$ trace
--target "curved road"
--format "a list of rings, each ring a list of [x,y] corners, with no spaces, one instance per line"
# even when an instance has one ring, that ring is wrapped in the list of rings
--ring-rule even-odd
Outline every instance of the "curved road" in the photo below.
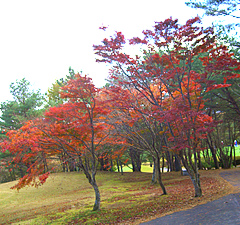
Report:
[[[206,204],[200,205],[188,210],[178,212],[144,223],[140,223],[143,225],[203,225],[240,225],[240,190],[239,193],[227,195],[217,200],[210,202]],[[228,172],[223,172],[220,174],[225,180],[229,181],[232,185],[240,187],[240,170],[236,171]]]

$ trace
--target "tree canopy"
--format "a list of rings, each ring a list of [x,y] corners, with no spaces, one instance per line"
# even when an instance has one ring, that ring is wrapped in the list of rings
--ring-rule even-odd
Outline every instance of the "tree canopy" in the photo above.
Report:
[[[18,129],[22,126],[25,121],[38,117],[42,112],[43,100],[44,100],[43,96],[40,92],[40,90],[34,91],[30,89],[30,82],[24,78],[20,80],[18,80],[14,83],[11,83],[10,88],[10,93],[11,93],[14,100],[12,101],[8,101],[1,103],[1,109],[2,113],[0,122],[1,130],[6,129]]]

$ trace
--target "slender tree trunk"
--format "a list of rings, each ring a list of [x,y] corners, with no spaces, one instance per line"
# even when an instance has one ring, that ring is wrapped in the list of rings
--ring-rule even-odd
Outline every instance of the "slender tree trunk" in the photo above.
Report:
[[[141,164],[142,164],[140,155],[138,152],[135,156],[136,162],[137,171],[140,172],[141,172]]]
[[[153,170],[152,179],[151,183],[154,184],[156,183],[156,171],[155,160],[153,157]]]
[[[212,155],[214,161],[215,169],[219,169],[219,165],[216,154],[216,150],[214,148],[212,149],[210,148]]]
[[[208,136],[207,143],[209,147],[212,154],[212,155],[214,161],[215,169],[219,169],[219,165],[216,154],[216,149],[214,145],[213,144],[211,135],[209,134]]]
[[[95,202],[93,207],[93,211],[101,210],[100,209],[100,194],[98,186],[95,180],[94,182],[93,180],[92,185],[93,186],[95,193]]]
[[[103,171],[104,169],[104,161],[102,156],[101,155],[99,159],[100,165],[100,171]]]
[[[236,167],[237,166],[236,161],[236,152],[235,154],[236,151],[234,146],[233,150],[234,158],[234,166]]]
[[[132,147],[129,148],[129,154],[131,159],[132,169],[134,173],[136,170],[136,168],[134,158],[134,151]]]
[[[198,162],[198,166],[199,170],[202,170],[203,168],[201,160],[201,157],[200,152],[197,152]]]
[[[100,209],[100,200],[101,200],[100,196],[100,192],[95,178],[96,172],[92,171],[92,177],[90,174],[88,170],[85,169],[87,168],[83,166],[84,173],[89,182],[92,186],[94,190],[95,194],[95,202],[93,207],[93,211],[101,210]]]
[[[118,174],[120,172],[119,163],[119,159],[116,159],[117,165]]]
[[[110,171],[113,172],[113,162],[111,157],[110,164]]]
[[[188,163],[187,158],[185,159],[183,155],[183,153],[181,153],[180,156],[181,159],[183,164],[187,171],[192,181],[194,187],[195,193],[195,197],[201,197],[202,195],[202,191],[200,183],[200,174],[199,176],[197,165],[196,166],[194,169],[191,169]]]
[[[132,147],[130,147],[129,152],[130,158],[131,156],[131,160],[133,171],[134,172],[141,172],[141,159],[140,155],[142,155]]]
[[[164,185],[162,181],[161,171],[160,164],[160,158],[158,155],[155,160],[155,166],[156,166],[155,170],[156,174],[156,179],[157,179],[159,184],[162,189],[163,193],[163,195],[167,195],[167,192]]]
[[[201,197],[202,195],[202,190],[200,184],[200,177],[199,173],[194,174],[190,173],[190,177],[193,183],[195,191],[195,197]]]
[[[69,168],[70,173],[71,172],[76,171],[75,166],[75,165],[74,161],[71,157],[68,162]]]
[[[121,159],[120,162],[121,175],[123,175],[123,169]]]
[[[164,171],[164,163],[165,159],[164,154],[162,154],[162,174]]]
[[[181,164],[179,159],[177,155],[175,153],[175,171],[178,172],[176,171],[181,171]]]
[[[168,152],[167,150],[166,155],[168,166],[168,173],[170,169],[170,171],[172,171],[174,170],[173,166],[174,168],[172,157],[169,151]]]
[[[93,207],[93,211],[101,210],[100,209],[100,202],[101,198],[100,197],[100,193],[96,180],[96,167],[95,160],[96,159],[92,160],[92,164],[91,173],[90,170],[88,168],[86,161],[85,161],[83,165],[83,161],[80,156],[79,158],[79,162],[78,163],[80,168],[82,168],[84,173],[90,184],[93,188],[95,193],[95,202]]]
[[[233,148],[235,147],[230,146],[231,150],[230,151],[229,166],[230,169],[232,165],[232,160]]]

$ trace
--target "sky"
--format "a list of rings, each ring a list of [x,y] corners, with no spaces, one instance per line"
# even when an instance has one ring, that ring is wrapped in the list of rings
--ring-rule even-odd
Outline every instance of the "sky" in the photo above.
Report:
[[[143,29],[151,29],[155,21],[162,21],[169,17],[178,18],[180,23],[184,23],[189,19],[201,14],[204,12],[185,6],[185,0],[150,0],[146,1],[140,0],[123,0],[119,1],[107,0],[23,0],[0,0],[0,80],[0,102],[8,100],[12,100],[9,88],[11,82],[25,78],[30,82],[34,90],[40,89],[42,93],[47,92],[48,88],[58,79],[63,78],[68,74],[68,70],[70,66],[77,72],[82,71],[90,76],[97,87],[101,87],[106,83],[105,78],[107,78],[109,68],[104,64],[95,63],[96,54],[95,56],[92,45],[96,44],[100,44],[104,37],[107,37],[117,31],[122,31],[128,39],[129,38],[140,35]],[[102,25],[110,27],[107,32],[97,29]],[[208,18],[205,22],[211,24]]]

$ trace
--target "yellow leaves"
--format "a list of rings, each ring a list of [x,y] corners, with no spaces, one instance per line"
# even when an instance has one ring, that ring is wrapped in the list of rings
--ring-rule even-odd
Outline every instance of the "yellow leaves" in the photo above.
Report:
[[[106,117],[101,116],[99,117],[98,118],[98,119],[103,120],[107,119],[106,118]]]
[[[159,131],[159,134],[162,135],[166,132],[163,130],[164,131]]]
[[[167,128],[168,127],[164,126],[162,127],[162,131],[159,131],[159,134],[162,135],[166,132]]]
[[[171,134],[169,133],[166,134],[167,137],[171,137]]]

